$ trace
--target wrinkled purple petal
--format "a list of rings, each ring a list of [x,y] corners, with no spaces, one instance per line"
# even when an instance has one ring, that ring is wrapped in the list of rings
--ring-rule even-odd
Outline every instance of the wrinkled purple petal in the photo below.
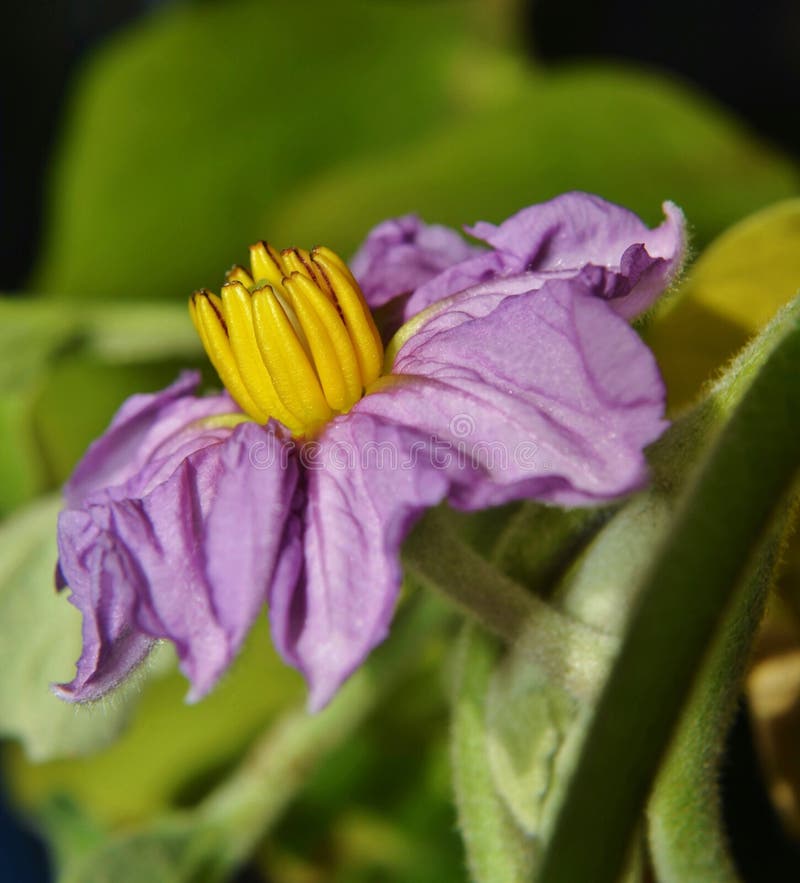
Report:
[[[63,698],[79,701],[97,698],[120,681],[142,657],[153,638],[168,638],[175,643],[182,669],[193,685],[188,699],[197,700],[212,687],[233,659],[266,598],[275,572],[291,572],[281,541],[297,484],[297,464],[283,452],[285,444],[271,431],[247,422],[182,457],[169,477],[149,489],[144,496],[119,499],[96,491],[85,510],[66,510],[59,521],[59,547],[61,566],[72,593],[71,600],[84,616],[84,647],[73,682],[56,688]]]
[[[344,680],[363,662],[369,651],[386,637],[401,581],[399,548],[411,525],[424,509],[439,502],[445,496],[450,480],[447,470],[436,470],[430,463],[428,448],[415,431],[353,411],[329,424],[318,443],[303,453],[308,484],[304,531],[305,562],[304,575],[291,597],[272,598],[270,612],[274,641],[284,658],[302,671],[310,687],[309,708],[317,711],[327,703]]]
[[[215,495],[208,515],[205,536],[206,571],[212,590],[215,609],[232,645],[239,647],[267,597],[257,587],[272,591],[286,582],[296,581],[302,553],[297,544],[292,542],[287,522],[295,516],[295,495],[298,483],[298,466],[292,454],[293,446],[285,443],[272,432],[265,432],[253,424],[246,424],[238,431],[234,440],[221,448],[222,473],[214,489]]]
[[[611,300],[614,310],[629,319],[649,307],[681,268],[685,250],[685,231],[683,214],[673,203],[665,202],[663,208],[667,219],[652,231],[632,212],[592,195],[574,192],[522,210],[498,226],[481,221],[466,230],[492,248],[446,269],[416,290],[406,305],[405,318],[410,318],[437,301],[470,286],[524,272],[539,274],[539,287],[552,278],[581,278],[597,296]]]
[[[395,297],[414,291],[451,265],[465,261],[480,253],[479,249],[471,246],[453,230],[443,226],[426,224],[413,214],[382,222],[373,229],[350,262],[350,266],[362,289],[369,305],[374,308],[381,306]]]
[[[97,699],[117,686],[147,655],[153,644],[153,639],[135,627],[136,590],[139,574],[135,559],[114,538],[96,524],[89,512],[78,510],[66,510],[60,514],[58,524],[60,569],[73,583],[70,600],[82,612],[82,652],[77,664],[75,677],[71,683],[53,686],[56,694],[68,701],[89,701]]]
[[[416,428],[446,442],[454,457],[466,458],[480,466],[483,474],[461,482],[450,501],[465,508],[478,508],[527,497],[567,505],[586,505],[605,501],[642,486],[647,474],[642,448],[656,439],[667,425],[663,419],[665,391],[653,356],[629,325],[580,281],[554,280],[527,294],[503,296],[508,284],[498,281],[454,298],[401,347],[394,361],[393,373],[400,375],[396,383],[363,399],[358,410]]]
[[[239,410],[227,394],[198,398],[192,394],[200,382],[199,372],[182,372],[176,383],[154,394],[135,394],[121,406],[105,433],[89,447],[64,489],[66,505],[70,508],[79,508],[92,491],[118,485],[136,476],[161,447],[169,444],[171,438],[193,422],[207,417]]]

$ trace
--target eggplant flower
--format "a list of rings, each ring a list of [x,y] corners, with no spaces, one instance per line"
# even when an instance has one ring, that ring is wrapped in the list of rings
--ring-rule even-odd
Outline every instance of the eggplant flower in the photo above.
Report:
[[[370,234],[350,268],[328,248],[278,250],[263,242],[251,247],[249,268],[233,267],[219,295],[200,290],[190,298],[190,317],[226,391],[199,398],[197,374],[186,373],[164,391],[130,398],[85,456],[65,488],[66,506],[59,518],[59,582],[83,616],[83,648],[74,681],[54,688],[67,701],[91,701],[116,686],[144,657],[156,639],[170,639],[191,686],[190,702],[206,694],[230,665],[265,603],[269,610],[273,640],[282,657],[306,676],[311,710],[320,709],[387,633],[401,583],[400,547],[411,526],[425,509],[445,500],[467,511],[525,498],[562,505],[597,505],[642,487],[648,476],[643,450],[664,430],[664,387],[652,355],[626,320],[650,305],[680,269],[684,250],[683,215],[667,202],[665,223],[652,231],[626,210],[584,194],[569,194],[524,210],[498,227],[480,223],[469,231],[490,248],[470,246],[454,232],[407,217],[383,223]],[[370,310],[395,300],[407,321],[385,345]]]

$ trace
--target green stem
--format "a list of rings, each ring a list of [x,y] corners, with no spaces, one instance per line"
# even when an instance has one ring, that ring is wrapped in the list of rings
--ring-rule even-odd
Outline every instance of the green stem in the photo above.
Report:
[[[404,561],[408,570],[424,583],[442,592],[458,606],[536,665],[553,681],[578,698],[589,698],[595,694],[599,672],[605,671],[616,646],[614,639],[568,617],[506,576],[461,540],[448,522],[447,509],[436,509],[428,513],[404,545]]]

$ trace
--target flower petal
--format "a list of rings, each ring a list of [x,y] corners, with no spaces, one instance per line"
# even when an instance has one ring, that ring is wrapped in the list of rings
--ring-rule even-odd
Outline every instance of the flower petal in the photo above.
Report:
[[[167,479],[155,485],[141,498],[99,500],[99,493],[84,511],[66,510],[58,523],[61,569],[72,591],[71,600],[84,616],[84,646],[74,682],[56,688],[63,698],[79,701],[97,698],[121,680],[142,657],[152,639],[167,638],[175,642],[182,669],[193,685],[188,698],[193,701],[206,694],[231,662],[264,602],[275,572],[286,570],[281,544],[285,523],[291,511],[298,472],[292,458],[284,455],[284,443],[271,431],[246,422],[228,433],[224,441],[215,440],[186,455]]]
[[[596,295],[611,300],[614,309],[627,318],[637,315],[650,306],[681,268],[685,250],[685,227],[682,212],[670,201],[663,204],[666,220],[652,231],[632,212],[589,194],[573,192],[522,210],[498,226],[481,221],[466,231],[493,248],[447,269],[416,290],[405,306],[407,319],[439,300],[465,288],[496,278],[527,272],[539,274],[541,284],[550,279],[581,277]]]
[[[374,308],[383,305],[395,297],[412,292],[447,268],[477,255],[481,250],[471,246],[456,232],[444,226],[426,224],[414,214],[384,221],[373,229],[350,262],[350,266],[362,289],[369,305]]]
[[[304,575],[291,594],[273,595],[270,610],[274,641],[285,660],[301,670],[310,685],[309,709],[319,710],[387,633],[401,581],[399,550],[403,540],[419,513],[443,499],[450,482],[449,474],[432,466],[427,445],[414,430],[393,426],[392,422],[362,415],[356,409],[329,424],[319,442],[307,446],[302,453],[308,483],[304,530],[305,562]]]
[[[266,598],[262,591],[270,592],[287,581],[296,581],[303,554],[297,542],[293,542],[291,520],[296,518],[298,473],[293,444],[285,442],[272,431],[266,431],[252,424],[245,424],[236,431],[233,439],[219,450],[222,470],[209,511],[205,533],[206,570],[218,618],[234,648],[241,644]]]
[[[53,690],[60,698],[70,701],[89,701],[97,699],[117,686],[146,657],[154,642],[152,638],[133,626],[137,601],[135,588],[139,579],[136,564],[123,546],[96,524],[90,513],[79,510],[66,510],[60,514],[58,524],[60,571],[72,581],[71,602],[82,612],[82,653],[77,663],[76,677],[68,684],[54,685]]]
[[[667,424],[663,419],[665,391],[653,356],[629,325],[579,280],[551,280],[539,290],[503,297],[509,285],[499,281],[453,298],[401,346],[393,365],[396,382],[365,397],[357,409],[424,431],[448,446],[452,456],[481,466],[480,478],[467,472],[450,501],[465,508],[477,508],[526,497],[568,505],[584,505],[606,501],[641,486],[647,477],[643,448],[658,437]]]
[[[69,508],[78,508],[93,491],[121,484],[137,474],[158,448],[168,442],[172,436],[194,421],[220,414],[238,411],[237,407],[227,394],[198,399],[193,393],[200,381],[199,372],[182,372],[176,383],[154,394],[141,394],[132,396],[122,405],[104,434],[92,444],[78,465],[64,489],[66,503]]]

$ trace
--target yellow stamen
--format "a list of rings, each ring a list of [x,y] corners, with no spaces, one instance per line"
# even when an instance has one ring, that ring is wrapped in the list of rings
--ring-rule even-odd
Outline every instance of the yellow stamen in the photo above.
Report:
[[[244,412],[262,424],[272,416],[296,436],[310,436],[335,415],[349,410],[380,377],[383,360],[383,344],[358,284],[343,261],[329,249],[287,249],[280,253],[267,243],[260,242],[250,247],[251,272],[237,265],[228,272],[221,298],[208,292],[195,293],[190,301],[190,314],[204,346],[223,383]]]
[[[292,412],[291,407],[285,407],[274,387],[270,374],[265,365],[256,337],[250,293],[242,284],[231,281],[223,286],[221,300],[231,351],[243,382],[252,399],[263,412],[273,416],[288,426],[301,426],[302,420],[298,414]]]
[[[269,286],[255,291],[252,296],[254,324],[260,351],[272,378],[278,395],[286,406],[303,414],[305,424],[312,430],[332,417],[332,410],[325,398],[312,364],[275,292]]]
[[[257,285],[268,283],[280,289],[282,278],[287,274],[279,253],[264,241],[260,241],[250,247],[250,257],[252,276]]]
[[[349,335],[354,345],[362,380],[364,386],[369,386],[381,373],[383,358],[383,348],[379,333],[358,285],[340,258],[325,248],[316,248],[312,254],[312,261],[321,271],[340,309]]]
[[[231,396],[241,408],[259,422],[264,423],[269,419],[269,412],[264,410],[253,400],[244,384],[234,357],[222,318],[222,306],[218,297],[206,291],[195,292],[190,301],[190,314],[209,358]]]
[[[288,277],[294,273],[298,273],[303,276],[311,280],[315,285],[324,289],[324,280],[318,270],[314,267],[309,252],[301,249],[294,248],[292,249],[286,249],[281,252],[281,258],[286,271],[285,275]]]
[[[245,286],[248,290],[252,289],[254,285],[254,281],[252,277],[245,268],[240,265],[235,265],[230,268],[225,275],[226,282],[238,282]]]
[[[296,272],[283,282],[290,297],[290,303],[301,324],[311,348],[311,352],[326,398],[333,409],[343,411],[361,397],[363,386],[355,351],[344,324],[334,305],[310,279]]]

